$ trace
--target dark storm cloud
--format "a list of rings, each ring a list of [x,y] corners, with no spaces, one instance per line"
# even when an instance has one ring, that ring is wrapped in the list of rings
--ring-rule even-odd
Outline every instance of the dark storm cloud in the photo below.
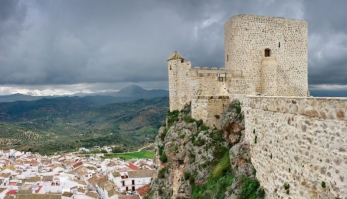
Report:
[[[320,0],[316,1],[304,1],[305,11],[304,19],[308,21],[309,27],[309,84],[338,84],[347,85],[347,27],[346,20],[347,16],[346,11],[347,2],[343,0],[329,1]]]
[[[334,5],[325,1],[292,1],[240,0],[236,1],[220,0],[197,1],[177,0],[173,1],[165,0],[102,1],[88,0],[63,0],[59,1],[51,0],[23,1],[7,0],[0,0],[0,84],[35,85],[57,85],[98,83],[131,82],[167,82],[166,58],[176,49],[187,59],[191,61],[193,66],[224,67],[224,24],[231,16],[242,13],[292,18],[308,20],[309,25],[310,55],[309,72],[310,84],[346,84],[346,45],[346,27],[343,20],[347,18],[343,10],[346,4],[342,1],[334,1]],[[100,84],[94,89],[99,89]]]

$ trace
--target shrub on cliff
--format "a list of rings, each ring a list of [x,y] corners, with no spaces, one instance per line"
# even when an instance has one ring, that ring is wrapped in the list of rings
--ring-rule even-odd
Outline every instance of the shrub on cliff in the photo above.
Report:
[[[242,180],[241,181],[239,186],[241,187],[240,193],[238,199],[250,199],[263,198],[265,195],[265,191],[264,193],[263,189],[259,189],[260,185],[259,181],[256,179],[251,179],[247,177],[246,177]]]
[[[165,178],[165,176],[168,171],[169,167],[167,166],[165,167],[160,170],[159,170],[158,174],[158,178]]]
[[[179,111],[177,110],[176,110],[172,111],[173,112],[169,111],[167,113],[167,118],[168,126],[169,128],[172,124],[173,126],[173,123],[179,120],[178,115],[179,117]]]
[[[161,154],[159,158],[162,163],[166,163],[168,160],[168,159],[165,153],[162,154],[162,156]]]

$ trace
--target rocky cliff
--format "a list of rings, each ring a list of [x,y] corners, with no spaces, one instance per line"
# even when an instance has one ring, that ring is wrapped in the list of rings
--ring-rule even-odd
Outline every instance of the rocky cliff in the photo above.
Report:
[[[179,111],[168,112],[166,124],[160,128],[156,141],[156,146],[157,150],[155,158],[158,168],[158,176],[152,181],[150,193],[144,198],[154,198],[158,199],[171,198],[230,198],[262,198],[265,194],[255,176],[256,171],[252,165],[249,153],[249,144],[244,141],[244,119],[239,100],[233,100],[221,117],[221,129],[216,128],[212,129],[205,126],[201,120],[197,121],[190,117],[190,106],[186,106],[183,110]]]

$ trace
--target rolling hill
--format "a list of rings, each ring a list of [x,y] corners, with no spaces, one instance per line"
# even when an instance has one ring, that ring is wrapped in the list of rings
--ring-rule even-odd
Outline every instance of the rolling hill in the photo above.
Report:
[[[153,141],[159,127],[164,120],[168,107],[168,97],[161,97],[100,105],[92,100],[87,100],[83,97],[60,97],[58,98],[45,98],[33,101],[23,101],[0,103],[0,146],[16,148],[22,150],[37,151],[46,154],[61,150],[71,150],[82,146],[87,147],[91,147],[96,145],[115,144],[122,146],[126,150],[131,150],[146,143]]]

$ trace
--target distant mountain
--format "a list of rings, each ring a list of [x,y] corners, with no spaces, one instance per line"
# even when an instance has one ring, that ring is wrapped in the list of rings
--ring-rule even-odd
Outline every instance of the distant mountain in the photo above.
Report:
[[[2,102],[6,102],[23,101],[31,101],[40,99],[45,98],[53,98],[50,96],[35,96],[20,94],[17,93],[17,94],[8,95],[4,96],[0,96],[0,103]]]
[[[135,97],[144,98],[163,97],[167,97],[169,94],[170,93],[166,90],[161,89],[147,90],[137,85],[131,85],[129,86],[124,88],[118,92],[114,93],[113,96],[118,97]]]
[[[89,95],[79,93],[77,97],[81,97],[84,101],[99,105],[103,105],[105,104],[122,102],[131,101],[143,98],[147,98],[148,99],[156,97],[168,97],[170,93],[166,90],[162,89],[147,90],[137,85],[132,85],[122,89],[118,92],[114,92],[87,94]],[[0,103],[4,102],[27,101],[32,101],[41,99],[46,98],[56,98],[67,97],[65,96],[35,96],[19,94],[11,94],[13,95],[0,96]]]
[[[137,85],[131,85],[122,89],[114,95],[119,96],[131,96],[146,95],[148,91]]]

